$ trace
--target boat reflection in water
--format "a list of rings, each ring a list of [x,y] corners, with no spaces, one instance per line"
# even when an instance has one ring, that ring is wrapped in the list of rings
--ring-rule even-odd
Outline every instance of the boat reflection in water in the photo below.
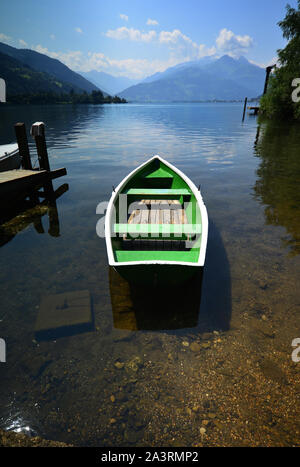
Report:
[[[123,278],[110,266],[109,273],[110,290],[114,327],[119,329],[136,330],[176,330],[192,328],[197,328],[196,333],[211,332],[215,330],[227,331],[230,327],[231,311],[231,279],[229,263],[221,236],[213,221],[210,220],[206,260],[204,269],[200,269],[193,278],[174,287],[142,287],[128,282]]]
[[[201,299],[202,279],[202,270],[198,271],[192,279],[176,287],[148,287],[130,283],[120,276],[113,267],[109,267],[109,278],[114,327],[119,329],[136,330],[171,330],[187,328],[192,328],[197,326]]]

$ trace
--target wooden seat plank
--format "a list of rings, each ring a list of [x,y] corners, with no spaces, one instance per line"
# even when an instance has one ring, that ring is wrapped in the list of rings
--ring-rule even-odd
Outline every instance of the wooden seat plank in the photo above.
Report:
[[[141,212],[140,223],[143,224],[148,224],[149,222],[149,214],[150,210],[148,208],[146,204],[145,203],[142,209],[141,208]]]
[[[126,194],[131,195],[179,195],[177,196],[186,195],[190,195],[192,194],[190,190],[191,189],[185,188],[173,189],[169,189],[157,188],[159,189],[151,188],[129,188]]]
[[[166,224],[167,225],[171,223],[171,216],[170,209],[163,209],[162,212],[163,220],[162,224]]]
[[[137,204],[139,209],[135,209],[131,214],[128,220],[127,229],[125,224],[116,224],[116,232],[122,235],[124,240],[127,244],[126,248],[130,248],[137,249],[141,248],[151,249],[172,249],[172,241],[176,243],[175,249],[179,248],[177,243],[183,241],[175,238],[182,233],[186,232],[185,234],[189,240],[192,235],[200,233],[199,228],[188,224],[186,213],[182,206],[178,200],[170,200],[144,199]],[[141,243],[136,239],[132,239],[128,238],[128,234],[147,236]],[[152,239],[150,244],[151,234],[155,236],[161,236],[165,240]],[[168,238],[171,231],[174,238],[172,239]],[[185,229],[181,230],[180,225],[185,224]],[[172,228],[169,232],[169,230],[172,224]],[[147,248],[145,243],[148,242]],[[148,232],[150,236],[148,239]],[[164,248],[162,246],[166,244]]]

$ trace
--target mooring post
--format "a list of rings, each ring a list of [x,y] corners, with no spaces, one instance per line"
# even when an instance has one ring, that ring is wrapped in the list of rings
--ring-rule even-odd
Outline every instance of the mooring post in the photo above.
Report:
[[[275,65],[273,65],[266,67],[266,74],[264,90],[263,95],[265,95],[267,91],[268,83],[270,74],[272,70],[272,69],[276,67],[276,63]]]
[[[50,173],[50,168],[47,149],[45,135],[45,126],[43,122],[35,122],[31,127],[31,135],[34,137],[36,145],[39,163],[40,170],[45,170]],[[52,181],[49,179],[44,186],[45,195],[47,198],[51,198],[54,192],[53,187]]]
[[[243,117],[242,121],[244,121],[245,117],[246,108],[247,104],[247,98],[246,96],[244,104]]]
[[[36,123],[32,124],[31,131],[31,135],[34,137],[38,154],[39,164],[41,170],[45,170],[50,172],[50,168],[46,143],[45,136],[45,126],[43,122],[34,122]]]
[[[31,158],[30,155],[27,138],[25,124],[23,123],[17,123],[14,125],[19,151],[19,155],[20,153],[22,167],[23,169],[32,170]]]

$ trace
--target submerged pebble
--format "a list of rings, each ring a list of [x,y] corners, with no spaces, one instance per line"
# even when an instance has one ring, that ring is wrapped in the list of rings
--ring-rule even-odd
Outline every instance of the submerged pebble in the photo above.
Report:
[[[119,361],[115,362],[114,366],[118,369],[120,369],[124,368],[125,364]]]
[[[129,371],[137,372],[143,365],[142,359],[140,357],[136,356],[125,364],[125,370],[131,372]]]
[[[201,346],[196,342],[192,342],[194,343],[191,343],[190,347],[191,351],[195,352],[199,352],[201,350]]]

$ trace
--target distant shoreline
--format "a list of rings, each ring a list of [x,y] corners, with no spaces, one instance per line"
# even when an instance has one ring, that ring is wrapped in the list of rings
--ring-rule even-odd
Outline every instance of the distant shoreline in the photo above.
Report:
[[[240,99],[242,100],[206,100],[180,101],[182,100],[174,101],[127,101],[128,104],[177,104],[181,103],[183,104],[204,103],[243,103],[245,99]],[[248,103],[251,102],[259,102],[259,99],[248,99]]]
[[[6,105],[6,106],[11,105],[64,105],[100,105],[123,104],[137,104],[144,105],[163,104],[167,105],[174,104],[200,104],[198,103],[205,104],[240,104],[244,102],[244,100],[229,100],[228,101],[222,100],[193,101],[134,101],[116,102],[110,101],[112,102],[96,102],[98,103],[92,102],[13,102],[9,101],[5,103],[0,102],[0,107]],[[255,103],[259,102],[259,99],[248,99],[248,103]]]
[[[51,106],[49,105],[63,105],[63,106],[67,105],[71,105],[75,106],[80,105],[80,106],[85,105],[92,105],[96,106],[101,105],[125,104],[128,104],[128,102],[117,103],[115,102],[106,102],[98,103],[86,102],[82,103],[62,102],[4,102],[6,103],[0,102],[0,108],[6,106],[21,106],[28,105],[32,106],[45,105]]]
[[[115,96],[104,96],[100,90],[98,91],[93,91],[89,94],[85,92],[79,94],[72,91],[69,93],[64,93],[60,94],[53,92],[49,91],[25,94],[7,94],[7,104],[27,105],[30,104],[90,104],[108,104],[115,103],[119,104],[127,103],[126,99]]]

